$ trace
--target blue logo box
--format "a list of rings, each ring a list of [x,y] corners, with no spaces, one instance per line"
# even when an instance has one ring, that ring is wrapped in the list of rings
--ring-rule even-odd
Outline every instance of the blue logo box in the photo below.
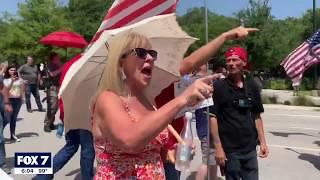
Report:
[[[40,152],[42,153],[36,152],[16,152],[15,155],[15,168],[51,168],[52,166],[52,157],[50,152]]]

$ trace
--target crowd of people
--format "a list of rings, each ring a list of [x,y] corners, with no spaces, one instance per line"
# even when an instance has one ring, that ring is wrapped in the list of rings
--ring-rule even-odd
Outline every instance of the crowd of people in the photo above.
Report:
[[[162,91],[153,101],[149,101],[145,94],[151,80],[155,61],[159,61],[157,50],[153,49],[148,38],[141,34],[132,32],[118,37],[116,41],[111,41],[107,62],[97,91],[92,104],[87,105],[92,108],[92,118],[87,120],[92,122],[92,131],[80,129],[69,130],[65,135],[66,145],[53,157],[53,175],[37,175],[33,179],[53,179],[55,173],[61,169],[77,151],[81,145],[81,158],[80,162],[82,179],[162,179],[175,180],[180,179],[180,172],[174,168],[174,155],[177,142],[176,138],[168,131],[167,127],[170,123],[179,134],[184,124],[184,117],[176,118],[177,114],[185,107],[193,106],[206,99],[212,97],[214,104],[208,113],[206,108],[196,110],[195,114],[197,133],[201,142],[202,164],[197,173],[196,179],[201,180],[205,179],[209,171],[211,180],[217,179],[217,167],[220,167],[221,174],[225,175],[227,180],[253,180],[258,179],[257,145],[259,145],[259,156],[263,158],[268,157],[268,148],[265,140],[262,120],[260,115],[264,110],[261,102],[260,87],[245,71],[248,61],[247,51],[239,46],[230,47],[225,53],[226,65],[207,72],[207,63],[227,40],[242,39],[258,29],[239,27],[223,33],[207,44],[192,53],[181,61],[179,69],[181,75],[200,76],[183,93],[175,97],[173,83]],[[4,161],[5,153],[3,133],[3,129],[9,122],[11,139],[16,142],[20,141],[15,132],[16,121],[21,105],[25,100],[28,113],[32,113],[30,99],[31,93],[34,97],[39,111],[45,111],[41,103],[39,93],[39,85],[43,84],[42,74],[34,64],[32,57],[28,55],[27,63],[19,67],[13,66],[2,67],[3,78],[0,85],[2,97],[0,104],[3,105],[0,120],[0,165],[2,169],[6,168]],[[49,57],[49,62],[47,66],[47,75],[50,84],[46,88],[48,104],[44,122],[44,132],[50,132],[54,129],[55,115],[60,107],[60,119],[64,121],[63,99],[58,100],[58,91],[66,73],[72,64],[76,62],[82,55],[78,55],[63,65],[58,54],[52,53]],[[97,163],[96,172],[93,167],[95,158]]]

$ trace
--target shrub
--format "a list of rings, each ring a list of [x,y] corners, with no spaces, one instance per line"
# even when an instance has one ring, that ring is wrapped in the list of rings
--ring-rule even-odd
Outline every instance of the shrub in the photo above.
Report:
[[[265,104],[277,104],[278,102],[278,97],[276,96],[275,95],[270,97],[265,95],[262,95],[262,99],[261,97],[262,101],[262,103]]]
[[[275,94],[274,96],[269,97],[270,102],[273,104],[277,104],[278,102],[278,98]]]
[[[284,105],[291,105],[291,102],[287,100],[285,102],[284,100]]]
[[[293,105],[300,106],[315,106],[315,104],[311,101],[313,100],[311,100],[305,96],[299,96],[295,98],[294,97],[293,104]]]
[[[279,79],[277,80],[271,80],[270,83],[270,88],[276,90],[287,90],[291,88],[291,85],[287,82],[288,81],[283,79]]]
[[[271,104],[271,103],[268,96],[262,95],[262,98],[261,99],[263,104]]]

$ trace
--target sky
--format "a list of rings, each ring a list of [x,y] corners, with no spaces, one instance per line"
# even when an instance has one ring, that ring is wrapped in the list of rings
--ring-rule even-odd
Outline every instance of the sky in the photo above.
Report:
[[[307,9],[311,9],[313,5],[313,0],[270,0],[270,4],[272,7],[272,15],[278,19],[284,19],[287,17],[301,17],[305,13]],[[208,7],[210,11],[223,15],[228,16],[232,16],[236,12],[249,6],[249,0],[207,0]],[[200,7],[204,5],[204,0],[180,0],[177,11],[179,15],[186,13],[189,8],[196,7]],[[17,13],[17,4],[25,1],[23,0],[0,0],[0,13],[7,11],[13,14]],[[317,7],[320,7],[320,0],[316,0]],[[64,1],[66,0],[61,0]]]

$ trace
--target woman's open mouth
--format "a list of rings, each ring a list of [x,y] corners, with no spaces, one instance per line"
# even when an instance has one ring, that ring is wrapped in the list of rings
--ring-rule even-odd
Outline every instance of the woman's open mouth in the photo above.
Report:
[[[145,75],[147,77],[151,77],[152,73],[152,68],[150,67],[144,67],[141,71],[141,73]]]

